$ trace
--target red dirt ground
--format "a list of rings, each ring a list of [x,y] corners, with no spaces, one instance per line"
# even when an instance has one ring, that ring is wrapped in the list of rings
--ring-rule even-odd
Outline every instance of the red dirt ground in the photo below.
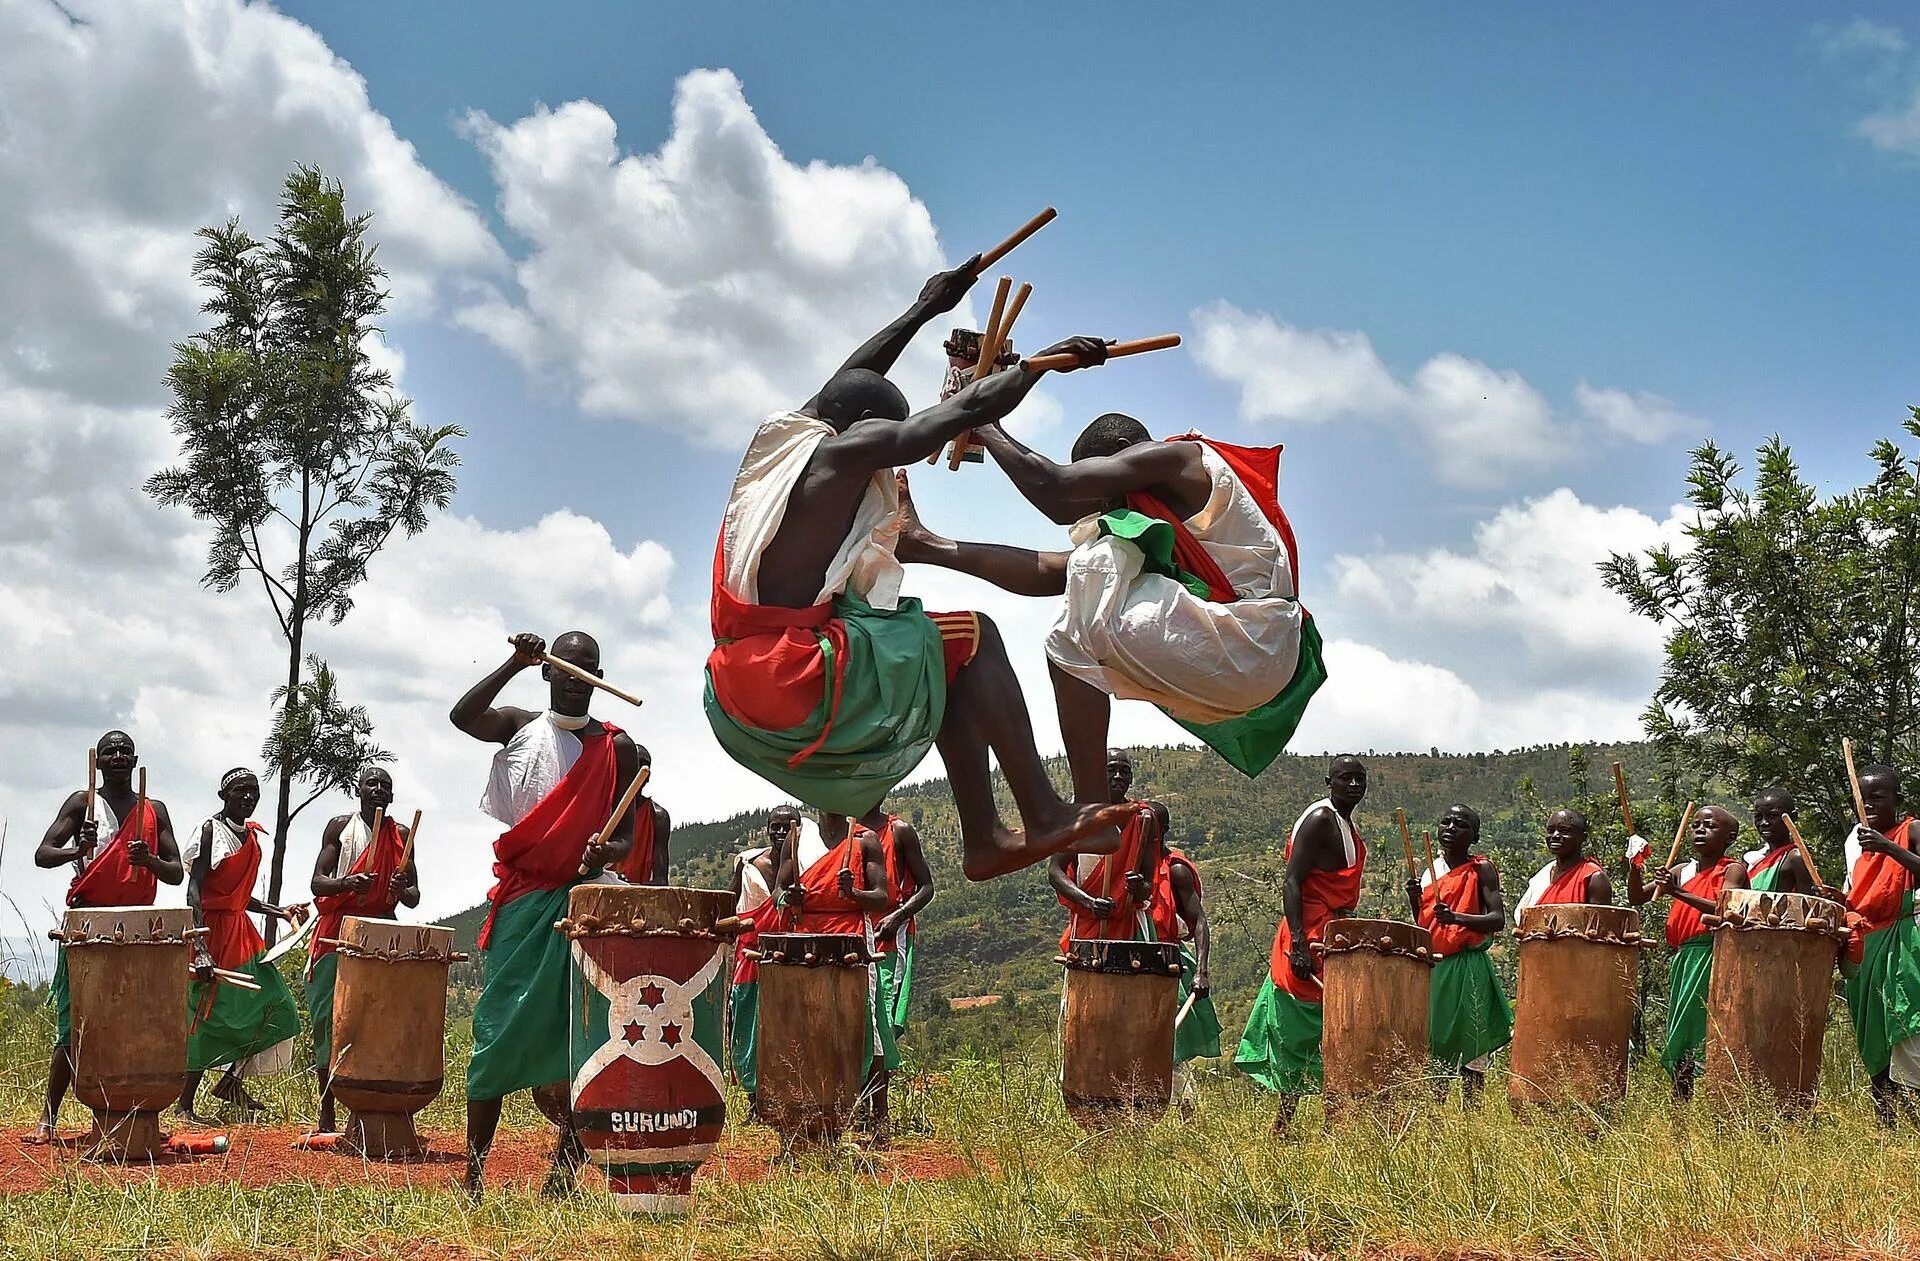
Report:
[[[424,1132],[429,1152],[424,1161],[405,1163],[369,1161],[347,1154],[299,1150],[292,1147],[301,1127],[236,1127],[227,1131],[231,1147],[222,1155],[174,1157],[126,1168],[81,1159],[69,1143],[51,1147],[26,1144],[17,1132],[0,1138],[0,1195],[37,1191],[56,1184],[68,1171],[90,1179],[116,1181],[133,1177],[154,1178],[163,1186],[238,1185],[255,1189],[297,1181],[332,1186],[370,1183],[395,1187],[452,1188],[464,1171],[462,1133]],[[502,1132],[489,1157],[486,1180],[491,1189],[537,1190],[547,1174],[554,1139],[544,1131]],[[863,1154],[877,1177],[920,1181],[964,1177],[974,1170],[943,1144],[909,1139],[888,1152]],[[773,1168],[778,1145],[770,1133],[757,1132],[730,1140],[699,1176],[749,1182],[764,1180]]]

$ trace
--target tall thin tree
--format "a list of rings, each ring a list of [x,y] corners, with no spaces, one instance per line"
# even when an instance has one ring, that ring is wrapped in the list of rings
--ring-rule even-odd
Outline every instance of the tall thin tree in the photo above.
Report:
[[[203,584],[222,593],[256,580],[287,652],[285,682],[271,696],[276,712],[262,754],[278,782],[268,900],[280,900],[288,829],[298,812],[328,790],[350,788],[360,764],[389,757],[374,744],[365,709],[341,702],[333,672],[306,648],[309,623],[344,620],[370,561],[396,534],[416,535],[454,496],[458,426],[424,427],[411,423],[408,402],[367,352],[388,297],[365,214],[349,215],[342,185],[305,165],[286,178],[276,229],[266,241],[251,236],[236,219],[203,230],[192,274],[211,293],[203,307],[213,326],[174,347],[169,416],[181,443],[181,463],[150,476],[145,490],[162,505],[186,508],[213,527]],[[310,792],[296,806],[294,784],[303,782]]]

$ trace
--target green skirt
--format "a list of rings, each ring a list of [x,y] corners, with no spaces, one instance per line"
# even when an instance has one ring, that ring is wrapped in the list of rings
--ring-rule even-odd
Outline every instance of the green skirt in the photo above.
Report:
[[[315,1069],[324,1074],[330,1072],[331,1032],[334,993],[339,959],[337,952],[331,952],[312,962],[309,977],[305,983],[304,992],[312,1034]]]
[[[1674,951],[1670,962],[1667,1034],[1661,1062],[1671,1077],[1683,1061],[1697,1059],[1704,1048],[1707,1024],[1706,1001],[1709,986],[1713,948],[1711,932],[1702,932],[1690,938]]]
[[[68,1047],[71,1043],[71,1007],[65,947],[62,943],[56,950],[57,961],[49,989],[49,1000],[54,1009],[56,1024],[55,1048]]]
[[[1321,1041],[1323,1022],[1322,1004],[1304,1002],[1278,987],[1269,975],[1255,1001],[1234,1059],[1234,1066],[1263,1088],[1280,1093],[1294,1094],[1303,1092],[1309,1083],[1318,1083],[1322,1076]]]
[[[1892,1047],[1920,1033],[1920,927],[1912,916],[1914,893],[1910,890],[1904,896],[1901,916],[1894,924],[1869,934],[1864,940],[1864,956],[1858,971],[1847,980],[1845,991],[1861,1059],[1870,1075],[1877,1075],[1889,1069]]]
[[[884,1068],[889,1072],[899,1069],[901,1061],[892,1015],[894,1000],[891,969],[885,961],[897,956],[887,956],[869,969],[867,1050],[864,1059],[866,1071],[871,1073],[874,1053],[880,1054]]]
[[[914,963],[914,946],[913,935],[903,930],[895,939],[895,949],[882,956],[878,965],[889,988],[888,1018],[896,1041],[906,1030]]]
[[[729,996],[729,1017],[731,1044],[731,1060],[736,1080],[744,1091],[750,1095],[757,1092],[758,982],[734,983]]]
[[[1438,959],[1431,972],[1430,1011],[1430,1052],[1434,1060],[1454,1071],[1508,1044],[1512,1036],[1512,1011],[1484,945]]]
[[[1210,993],[1195,1000],[1184,1021],[1177,1022],[1174,1033],[1174,1058],[1176,1063],[1185,1063],[1197,1058],[1212,1058],[1221,1055],[1221,1026]],[[1185,1009],[1197,966],[1193,953],[1183,945],[1180,951],[1182,968],[1179,983],[1177,1011]]]
[[[470,1099],[498,1099],[515,1092],[569,1081],[568,988],[571,969],[569,943],[552,925],[566,914],[571,886],[525,893],[498,910],[485,956],[483,989],[473,1013],[474,1048],[467,1075],[467,1094]]]
[[[189,987],[190,1032],[188,1042],[188,1066],[192,1073],[235,1064],[298,1035],[302,1027],[298,1003],[277,969],[257,958],[234,970],[247,974],[261,987],[257,993],[220,982],[192,982]]]

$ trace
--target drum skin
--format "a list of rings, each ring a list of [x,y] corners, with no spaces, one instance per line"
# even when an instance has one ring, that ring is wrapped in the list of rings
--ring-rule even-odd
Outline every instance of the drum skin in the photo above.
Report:
[[[185,908],[117,907],[68,909],[63,920],[72,1018],[73,1094],[95,1114],[95,1131],[88,1139],[89,1154],[105,1159],[134,1160],[150,1158],[162,1145],[156,1114],[176,1102],[187,1078],[188,988],[192,952],[185,935],[193,929],[192,912]]]
[[[1519,942],[1518,979],[1509,1074],[1509,1099],[1515,1105],[1574,1105],[1596,1110],[1609,1109],[1625,1098],[1638,957],[1637,915],[1631,908],[1580,904],[1530,906],[1521,912],[1515,935]]]
[[[1705,1093],[1719,1106],[1730,1107],[1757,1096],[1762,1103],[1797,1115],[1811,1109],[1817,1097],[1833,975],[1842,941],[1843,908],[1829,900],[1796,894],[1725,890],[1719,900],[1720,926],[1714,930],[1712,969],[1707,1002],[1708,1024],[1704,1061]]]
[[[452,929],[349,915],[342,921],[333,1017],[333,1050],[329,1083],[336,1101],[350,1110],[348,1145],[373,1158],[402,1158],[419,1154],[422,1149],[410,1119],[435,1099],[443,1087],[447,987],[453,940]]]
[[[1174,1068],[1173,1053],[1179,982],[1178,946],[1172,943],[1089,939],[1071,941],[1067,960],[1061,1049],[1062,1095],[1069,1115],[1086,1129],[1100,1130],[1121,1119],[1151,1120],[1163,1113],[1171,1099]]]
[[[863,939],[849,934],[760,934],[757,1110],[786,1142],[827,1143],[836,1141],[849,1124],[863,1084],[872,1033],[868,1008],[869,969],[864,961]]]
[[[1395,921],[1343,919],[1330,922],[1325,933],[1322,1056],[1326,1105],[1331,1116],[1357,1103],[1413,1098],[1410,1087],[1424,1078],[1428,1068],[1431,971],[1430,933],[1416,925]]]
[[[732,916],[735,899],[730,891],[597,883],[574,887],[560,931],[570,939],[569,1045],[571,1120],[590,1161],[603,1170],[616,1205],[627,1211],[679,1216],[689,1211],[692,1180],[722,1134],[725,1118],[723,1023],[732,947],[719,922]]]

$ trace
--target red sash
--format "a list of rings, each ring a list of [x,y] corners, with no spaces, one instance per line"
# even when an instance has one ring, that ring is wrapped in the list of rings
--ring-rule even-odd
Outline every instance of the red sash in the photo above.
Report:
[[[1847,905],[1864,920],[1866,932],[1878,931],[1892,925],[1900,918],[1904,894],[1915,886],[1911,874],[1891,856],[1862,853],[1852,868]],[[1912,817],[1903,818],[1886,836],[1898,846],[1911,850],[1913,846],[1911,834]]]
[[[618,873],[627,883],[635,885],[651,885],[653,881],[654,854],[656,839],[656,818],[652,800],[643,795],[638,798],[634,807],[633,844],[628,856],[617,868]]]
[[[734,984],[747,984],[757,982],[758,960],[746,952],[757,950],[761,932],[776,930],[780,911],[777,898],[770,897],[744,917],[750,926],[735,938],[735,965],[732,979]]]
[[[71,882],[66,901],[69,907],[146,906],[154,904],[157,894],[157,876],[151,870],[134,865],[127,854],[128,843],[134,838],[136,820],[131,814],[119,827],[107,843]],[[157,813],[149,800],[139,818],[139,834],[152,850],[157,844]]]
[[[828,740],[842,693],[849,646],[844,622],[834,616],[831,600],[803,609],[748,604],[730,595],[724,587],[724,531],[716,544],[710,617],[715,644],[706,662],[715,701],[727,715],[743,725],[765,731],[784,731],[807,723],[831,688],[832,703],[818,739],[789,759],[789,766],[799,766]]]
[[[1795,851],[1796,847],[1790,842],[1769,851],[1759,860],[1750,867],[1749,874],[1750,880],[1771,869]]]
[[[262,857],[258,836],[266,830],[256,822],[248,821],[241,845],[233,854],[211,868],[199,894],[209,952],[216,967],[237,969],[252,961],[264,948],[266,943],[247,912]],[[214,827],[226,825],[216,820]]]
[[[348,915],[378,918],[391,918],[398,900],[393,888],[404,848],[398,823],[393,818],[384,818],[379,836],[364,849],[351,866],[347,875],[373,874],[376,878],[365,892],[315,897],[314,904],[317,919],[309,945],[309,964],[338,949],[331,942],[338,939],[343,920]]]
[[[1583,857],[1581,863],[1572,871],[1553,880],[1535,905],[1585,904],[1588,900],[1587,883],[1591,876],[1603,870],[1600,864],[1589,857]]]
[[[1154,926],[1156,940],[1164,942],[1178,942],[1190,933],[1190,926],[1182,926],[1171,878],[1174,865],[1186,866],[1193,878],[1196,894],[1200,893],[1200,879],[1196,868],[1182,851],[1163,846],[1154,871],[1149,915]]]
[[[888,911],[896,910],[918,889],[911,874],[900,860],[895,840],[894,827],[899,821],[898,816],[889,815],[885,824],[878,834],[883,853],[889,900]],[[901,933],[911,937],[915,930],[915,920],[909,919],[892,938],[876,939],[876,952],[882,954],[889,954],[896,950]]]
[[[1479,865],[1483,860],[1479,855],[1469,855],[1466,861],[1429,883],[1422,891],[1418,923],[1430,931],[1432,949],[1436,956],[1445,957],[1476,948],[1487,939],[1488,934],[1472,931],[1456,924],[1442,924],[1437,921],[1436,907],[1441,901],[1459,914],[1479,914],[1484,910]]]
[[[1355,860],[1349,867],[1332,871],[1316,869],[1308,872],[1302,882],[1302,920],[1308,943],[1322,941],[1327,923],[1336,917],[1350,913],[1358,904],[1366,856],[1366,844],[1355,828]],[[1283,915],[1278,925],[1270,957],[1270,976],[1277,986],[1302,1001],[1317,1003],[1322,999],[1322,988],[1318,981],[1296,976],[1289,960],[1292,946],[1291,927]],[[1313,969],[1316,979],[1323,971],[1323,959],[1314,957]],[[1295,838],[1290,834],[1284,853],[1289,857]]]
[[[1217,441],[1191,433],[1166,440],[1199,442],[1224,461],[1275,530],[1285,546],[1295,594],[1299,588],[1299,557],[1294,532],[1278,500],[1277,491],[1281,447],[1244,447]],[[1179,567],[1208,583],[1208,600],[1227,604],[1238,597],[1218,564],[1175,512],[1151,493],[1137,490],[1126,495],[1126,507],[1170,524],[1175,534],[1175,560]]]
[[[1708,929],[1699,910],[1675,898],[1669,908],[1666,931],[1667,944],[1674,949]],[[1693,877],[1680,886],[1683,892],[1711,901],[1716,899],[1724,883],[1726,871],[1733,861],[1731,856],[1723,856],[1713,867],[1697,871]]]
[[[1061,939],[1061,951],[1067,951],[1073,939],[1127,940],[1136,937],[1135,917],[1138,907],[1127,888],[1126,875],[1138,868],[1142,845],[1151,838],[1151,829],[1157,826],[1157,815],[1149,803],[1138,802],[1123,828],[1120,848],[1113,854],[1100,856],[1083,881],[1076,873],[1077,859],[1069,855],[1069,879],[1094,896],[1111,898],[1115,904],[1113,916],[1102,919],[1077,908],[1064,897],[1056,898],[1069,911],[1069,921]]]
[[[864,935],[868,911],[840,893],[838,879],[843,868],[852,870],[855,889],[865,889],[865,865],[857,832],[850,830],[848,836],[816,861],[800,876],[799,885],[803,895],[801,906],[789,913],[790,931],[808,933]]]
[[[613,738],[621,729],[604,722],[599,736],[583,738],[580,756],[564,777],[518,822],[495,841],[493,872],[497,883],[488,891],[489,911],[477,942],[481,950],[489,947],[493,925],[499,909],[527,892],[560,889],[577,881],[585,849],[606,823],[613,807],[617,765]]]

